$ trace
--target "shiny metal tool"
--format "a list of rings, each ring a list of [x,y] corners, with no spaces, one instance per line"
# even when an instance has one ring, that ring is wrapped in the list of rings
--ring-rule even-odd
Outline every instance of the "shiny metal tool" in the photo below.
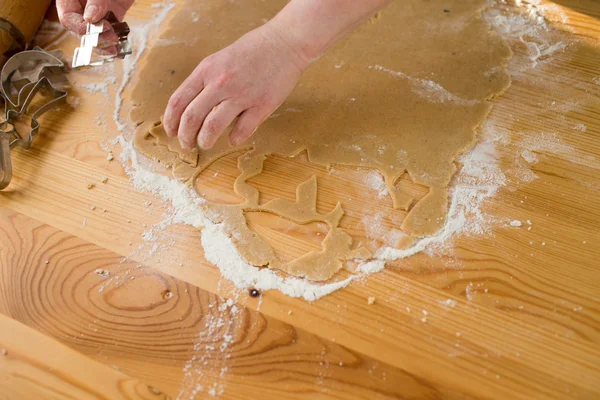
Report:
[[[11,57],[5,64],[0,73],[0,96],[4,102],[5,112],[3,117],[0,121],[0,191],[8,186],[12,178],[12,165],[9,150],[16,146],[28,149],[39,129],[40,125],[37,119],[45,112],[66,102],[67,92],[56,88],[52,85],[64,77],[64,64],[61,60],[39,48],[34,49],[21,52]],[[31,115],[30,129],[24,134],[18,131],[13,123],[22,115]],[[34,111],[29,110],[32,102],[38,93],[44,94],[50,98]]]
[[[130,28],[126,22],[119,22],[113,12],[108,12],[104,19],[94,24],[87,23],[86,34],[81,37],[80,47],[76,48],[74,54],[72,64],[72,68],[77,68],[85,66],[96,66],[101,65],[105,62],[114,60],[116,58],[123,58],[127,55],[132,53],[131,45],[128,39]],[[104,29],[104,21],[108,21],[114,31],[118,37],[117,50],[117,54],[108,56],[95,55],[93,50],[97,47],[99,38]]]

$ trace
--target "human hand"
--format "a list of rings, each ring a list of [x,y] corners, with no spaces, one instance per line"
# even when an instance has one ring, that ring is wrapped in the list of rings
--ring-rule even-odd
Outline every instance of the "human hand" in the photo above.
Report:
[[[292,91],[309,62],[300,53],[290,46],[275,29],[268,23],[242,36],[239,40],[222,50],[205,58],[173,94],[168,103],[163,120],[165,130],[169,136],[177,135],[183,148],[190,149],[198,145],[204,149],[211,149],[219,137],[238,115],[239,117],[229,135],[229,140],[232,145],[240,145],[248,139],[262,122],[276,110]]]
[[[108,11],[112,11],[118,20],[122,21],[126,12],[134,2],[134,0],[56,0],[56,3],[59,19],[62,25],[69,30],[79,35],[84,35],[86,32],[86,23],[96,23],[102,19]],[[104,21],[104,31],[99,37],[99,42],[97,47],[108,53],[113,54],[117,51],[115,44],[119,41],[109,22]]]

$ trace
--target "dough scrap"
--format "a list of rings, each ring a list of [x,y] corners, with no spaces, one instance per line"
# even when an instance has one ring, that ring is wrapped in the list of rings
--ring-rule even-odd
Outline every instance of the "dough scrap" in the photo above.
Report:
[[[414,199],[394,186],[406,171],[414,182],[429,187],[429,193],[414,205],[401,225],[402,230],[417,238],[436,233],[445,223],[448,204],[448,185],[456,169],[454,162],[457,156],[475,142],[476,130],[490,110],[489,99],[502,93],[511,83],[505,66],[512,53],[508,46],[479,16],[486,0],[413,0],[392,3],[375,17],[337,44],[309,68],[286,102],[259,128],[249,143],[236,148],[229,145],[225,134],[210,151],[183,152],[176,139],[167,137],[159,121],[170,95],[204,57],[230,44],[246,32],[262,24],[286,4],[283,0],[248,0],[243,2],[201,1],[185,0],[164,34],[162,44],[149,51],[131,98],[136,106],[130,116],[138,126],[134,143],[139,151],[173,168],[174,176],[191,184],[204,168],[227,154],[247,149],[237,162],[240,174],[234,185],[234,192],[243,199],[242,204],[228,205],[207,202],[205,211],[211,220],[222,223],[245,261],[255,266],[275,268],[288,274],[316,281],[330,280],[343,266],[345,260],[370,258],[370,252],[364,247],[352,248],[352,238],[338,226],[343,213],[341,202],[325,216],[316,212],[317,181],[314,177],[299,186],[295,203],[280,198],[259,206],[259,191],[246,181],[261,173],[265,159],[270,153],[290,157],[306,150],[310,162],[329,167],[338,164],[378,169],[382,173],[396,209],[408,209]],[[329,229],[321,252],[312,252],[286,263],[276,257],[271,247],[248,227],[244,213],[252,211],[269,212],[301,224],[317,221],[328,223]],[[197,31],[194,40],[189,40],[191,29]],[[202,16],[195,24],[189,15]]]

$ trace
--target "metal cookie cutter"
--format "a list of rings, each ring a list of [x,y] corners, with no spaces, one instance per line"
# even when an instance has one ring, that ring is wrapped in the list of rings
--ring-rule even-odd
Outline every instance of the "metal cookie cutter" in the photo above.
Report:
[[[52,84],[52,80],[63,72],[64,66],[63,61],[37,47],[32,50],[20,52],[10,58],[5,64],[0,73],[0,96],[4,101],[5,110],[4,121],[0,120],[0,191],[8,186],[12,178],[12,167],[10,155],[10,150],[17,145],[28,150],[39,129],[40,124],[37,120],[41,115],[52,108],[64,103],[67,95],[66,91],[56,89]],[[21,135],[13,124],[16,119],[27,112],[32,101],[38,93],[49,93],[50,99],[31,114],[31,120],[30,129],[27,135]]]
[[[96,23],[92,24],[88,23],[86,29],[86,34],[81,37],[80,47],[76,48],[74,54],[72,64],[72,68],[76,68],[84,66],[98,66],[103,64],[104,62],[113,60],[115,58],[123,58],[127,55],[132,53],[131,43],[127,40],[130,29],[126,22],[119,22],[114,13],[109,11],[103,19]],[[104,56],[97,56],[93,61],[93,49],[97,47],[100,34],[102,33],[105,20],[109,22],[112,28],[118,37],[117,50],[116,55]]]

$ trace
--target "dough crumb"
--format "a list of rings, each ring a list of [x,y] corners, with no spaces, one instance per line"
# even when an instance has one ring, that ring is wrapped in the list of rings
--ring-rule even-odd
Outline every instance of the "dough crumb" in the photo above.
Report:
[[[109,178],[107,177],[103,177],[101,180],[102,183],[107,183]]]
[[[0,348],[0,355],[5,356],[9,353],[8,352],[6,349],[2,348],[1,350]]]
[[[448,299],[442,302],[442,304],[443,304],[450,307],[454,307],[458,304],[457,303],[455,300],[451,299]]]
[[[518,220],[514,220],[510,222],[510,226],[516,227],[520,227],[522,225],[521,221]]]
[[[108,270],[104,269],[96,269],[95,271],[94,269],[94,274],[99,275],[97,276],[105,277],[105,278],[110,276],[110,272]]]
[[[94,206],[93,204],[91,207],[91,210],[95,210],[96,208],[95,204]]]
[[[88,183],[87,187],[88,189],[92,189],[96,186],[95,183]]]
[[[49,260],[46,260],[45,263],[47,266],[49,264]]]
[[[108,153],[107,158],[105,158],[109,161],[115,160],[114,159],[114,155],[112,153]]]
[[[367,302],[369,305],[373,305],[375,303],[376,299],[375,297],[368,297]]]
[[[292,315],[293,313],[292,309],[291,311],[290,309],[288,312],[288,315]]]

